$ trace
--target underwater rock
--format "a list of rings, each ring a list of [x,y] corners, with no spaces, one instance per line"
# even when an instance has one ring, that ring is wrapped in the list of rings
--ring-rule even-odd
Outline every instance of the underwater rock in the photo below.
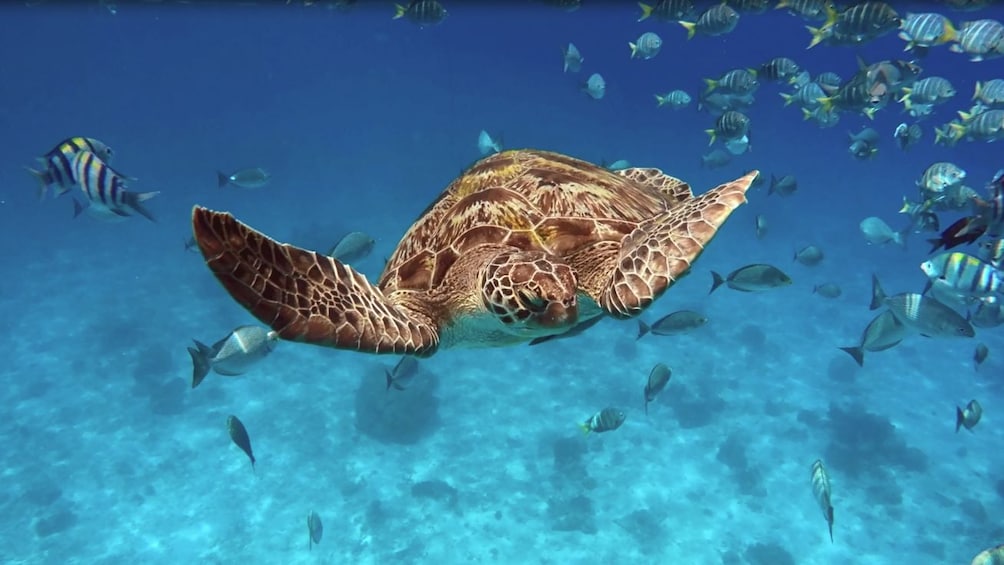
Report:
[[[34,528],[38,537],[46,537],[60,533],[67,530],[76,524],[78,520],[77,515],[70,511],[64,509],[49,515],[36,521]]]
[[[795,561],[791,553],[786,550],[783,546],[773,543],[757,543],[747,548],[745,552],[745,562],[751,565],[795,565]]]

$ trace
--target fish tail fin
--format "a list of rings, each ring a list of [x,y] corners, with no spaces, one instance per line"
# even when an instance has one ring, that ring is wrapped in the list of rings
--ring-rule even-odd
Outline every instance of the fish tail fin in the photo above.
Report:
[[[707,78],[703,79],[707,87],[704,92],[704,95],[707,95],[713,92],[717,88],[718,84],[718,80]]]
[[[399,19],[403,17],[407,13],[408,7],[400,4],[395,4],[395,14],[392,19]]]
[[[805,121],[809,120],[813,118],[813,112],[810,110],[804,107],[801,108],[803,115],[803,121]]]
[[[135,211],[153,222],[157,222],[153,215],[142,203],[158,195],[159,191],[146,192],[140,193],[126,191],[123,196],[125,204]]]
[[[655,97],[657,101],[657,106],[660,107],[666,104],[668,100],[668,96],[661,96],[657,94]]]
[[[631,56],[632,60],[636,56],[638,49],[637,50],[637,46],[638,45],[633,42],[629,42],[628,44],[631,51]]]
[[[792,94],[783,93],[779,93],[782,98],[783,98],[784,102],[784,106],[789,106],[792,102],[794,95]]]
[[[687,39],[689,40],[693,38],[696,32],[696,23],[694,22],[679,21],[678,23],[686,29],[688,34]]]
[[[869,309],[874,310],[880,307],[886,301],[886,295],[879,282],[877,275],[873,274],[872,277],[872,297]]]
[[[956,413],[956,422],[955,431],[957,434],[960,429],[964,422],[965,416],[963,410],[957,406]]]
[[[775,9],[781,9],[786,8],[790,6],[792,0],[780,0],[776,6],[775,5]]]
[[[718,273],[712,270],[711,273],[713,280],[711,288],[708,293],[709,295],[714,292],[717,288],[725,282],[725,279]]]
[[[713,144],[716,139],[716,133],[715,129],[708,129],[704,132],[709,135],[710,139],[709,142],[709,146]]]
[[[956,40],[958,37],[958,31],[952,22],[946,18],[944,21],[944,32],[939,39],[940,43],[945,43]]]
[[[828,113],[832,111],[834,106],[834,97],[832,96],[817,98],[816,101],[820,104],[820,108],[824,113]]]
[[[649,5],[642,2],[639,2],[638,4],[642,11],[642,16],[636,21],[640,22],[645,20],[651,16],[653,9],[653,7]]]
[[[824,26],[820,28],[815,28],[811,26],[806,26],[806,28],[810,33],[812,37],[810,43],[807,47],[806,50],[813,48],[824,40],[828,34],[828,29]]]
[[[651,331],[651,327],[641,319],[638,319],[638,331],[636,341],[640,339]]]
[[[224,173],[220,171],[217,172],[218,182],[218,188],[222,189],[226,187],[230,182],[230,177]]]
[[[48,189],[49,184],[51,184],[53,180],[48,170],[49,169],[37,170],[28,167],[24,168],[39,182],[38,197],[39,201],[44,200]]]
[[[842,347],[838,348],[849,354],[859,366],[863,367],[864,351],[862,347],[858,346],[852,347]]]
[[[976,100],[977,99],[981,96],[984,82],[977,81],[975,87],[973,97],[972,95],[972,100]]]
[[[211,368],[210,357],[212,353],[212,349],[197,340],[193,340],[197,348],[188,347],[187,349],[192,359],[193,367],[192,389],[196,388],[204,379],[208,374]]]
[[[778,184],[778,180],[774,174],[772,173],[771,175],[771,179],[770,184],[768,188],[768,196],[774,193],[777,185]]]

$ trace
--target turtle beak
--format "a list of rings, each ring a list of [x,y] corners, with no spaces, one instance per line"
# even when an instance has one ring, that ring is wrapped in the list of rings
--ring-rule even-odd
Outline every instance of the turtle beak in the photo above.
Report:
[[[575,325],[578,321],[578,306],[577,302],[574,298],[566,303],[559,301],[551,301],[544,311],[534,317],[535,325],[542,328],[569,328]]]

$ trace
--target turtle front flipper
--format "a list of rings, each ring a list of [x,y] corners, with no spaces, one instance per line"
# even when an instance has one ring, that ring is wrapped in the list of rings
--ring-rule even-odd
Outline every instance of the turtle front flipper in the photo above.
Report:
[[[625,318],[636,316],[685,274],[731,213],[746,200],[745,194],[759,172],[753,171],[740,178],[719,186],[699,196],[684,200],[665,212],[643,223],[624,239],[616,266],[606,287],[599,297],[599,305],[614,317]]]
[[[427,318],[390,301],[360,273],[330,257],[275,241],[235,219],[232,215],[195,206],[192,217],[194,236],[209,268],[235,300],[284,339],[338,348],[378,353],[429,355],[436,350],[439,340],[437,327]]]

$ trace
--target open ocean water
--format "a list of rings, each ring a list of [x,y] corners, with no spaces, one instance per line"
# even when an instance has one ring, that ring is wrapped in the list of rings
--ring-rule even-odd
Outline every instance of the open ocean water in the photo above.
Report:
[[[1000,143],[934,144],[934,130],[968,108],[976,82],[1004,77],[1004,59],[975,62],[941,44],[917,61],[925,76],[946,76],[959,92],[923,119],[912,118],[893,100],[872,119],[844,111],[835,127],[820,128],[778,95],[792,87],[762,79],[749,109],[751,151],[714,170],[700,166],[715,116],[696,108],[704,79],[787,55],[814,76],[830,70],[848,80],[864,62],[912,58],[894,31],[858,46],[809,45],[808,22],[783,10],[743,14],[733,33],[690,39],[681,25],[639,19],[635,2],[585,2],[574,12],[542,2],[445,2],[449,16],[436,26],[395,19],[392,2],[358,2],[344,9],[295,3],[9,3],[0,8],[0,246],[4,329],[0,429],[0,562],[15,564],[445,563],[804,564],[963,564],[1004,539],[1004,328],[977,328],[975,339],[910,336],[892,350],[867,354],[862,368],[838,347],[857,345],[868,321],[872,273],[890,294],[922,291],[930,233],[909,234],[905,245],[868,245],[857,224],[870,215],[903,229],[902,197],[918,200],[916,181],[932,162],[954,162],[979,194],[1004,162]],[[698,310],[710,321],[687,335],[636,337],[636,321],[605,320],[580,336],[531,347],[444,350],[421,362],[407,390],[385,390],[385,373],[398,359],[285,342],[240,378],[212,374],[191,389],[191,339],[211,343],[255,319],[228,296],[197,253],[185,250],[193,204],[228,211],[278,240],[325,252],[347,231],[363,230],[377,240],[372,255],[353,265],[374,281],[405,230],[448,183],[477,158],[479,131],[501,137],[505,148],[539,148],[609,164],[621,158],[687,180],[698,193],[758,168],[768,181],[752,190],[687,276],[642,315],[649,323],[677,309]],[[72,135],[94,137],[114,148],[114,169],[132,177],[131,190],[161,192],[146,203],[157,223],[137,215],[115,224],[72,212],[81,191],[41,201],[26,166]],[[749,263],[772,263],[793,278],[790,286],[754,293],[710,289],[712,269],[724,274]],[[811,488],[810,465],[822,459],[832,484],[833,542]],[[893,4],[899,13],[937,10],[955,22],[1004,16],[1000,3],[971,13],[935,3]],[[272,177],[262,189],[217,188],[216,173],[262,166]],[[628,414],[620,430],[584,436],[578,424],[609,405]],[[881,133],[876,158],[859,161],[850,155],[848,134],[865,126]],[[667,389],[644,410],[643,391],[650,369],[660,361],[673,369]],[[628,44],[649,30],[662,36],[662,51],[650,60],[631,59]],[[255,469],[226,433],[229,414],[244,421],[254,449]],[[956,407],[978,399],[985,413],[973,431],[955,431]],[[903,121],[922,125],[924,138],[907,152],[897,148],[891,132]],[[684,109],[657,108],[654,96],[678,88],[694,97]],[[769,176],[795,175],[799,190],[788,197],[768,194]],[[562,73],[562,49],[571,41],[582,51],[582,71]],[[793,262],[793,251],[813,243],[826,253],[818,267]],[[580,88],[595,71],[606,77],[606,94],[596,101]],[[306,517],[315,510],[324,522],[323,538],[310,549]],[[812,290],[825,281],[840,285],[842,296],[828,300]],[[974,371],[976,344],[986,343],[990,357]],[[757,214],[770,224],[765,238],[753,234]],[[940,212],[942,229],[967,211]]]

